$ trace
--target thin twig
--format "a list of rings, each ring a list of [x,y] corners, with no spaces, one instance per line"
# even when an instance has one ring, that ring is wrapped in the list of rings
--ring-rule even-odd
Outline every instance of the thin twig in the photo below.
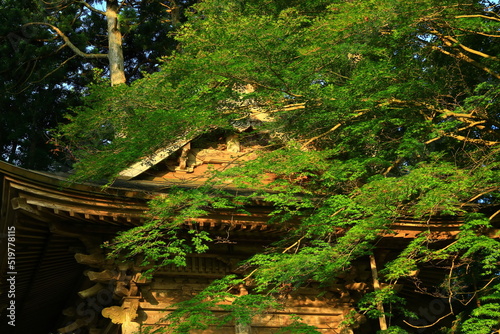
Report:
[[[500,189],[497,187],[493,187],[495,188],[488,189],[488,190],[481,193],[473,197],[466,202],[461,204],[460,208],[461,207],[467,204],[481,197],[482,196],[491,192]],[[491,220],[491,217],[490,218]]]
[[[244,278],[241,280],[245,281],[251,277],[258,269],[257,267],[256,269],[255,269],[249,274]]]
[[[88,54],[81,51],[78,47],[73,44],[70,40],[60,29],[53,25],[48,23],[42,22],[29,22],[31,23],[24,24],[23,27],[25,27],[31,25],[35,25],[46,26],[56,32],[56,34],[60,36],[68,47],[70,47],[73,52],[78,55],[85,58],[106,58],[109,56],[106,54]]]
[[[88,3],[85,1],[78,1],[90,10],[94,12],[98,13],[102,15],[106,15],[106,13],[100,10],[99,10],[92,6]]]
[[[327,135],[328,134],[336,130],[346,122],[344,121],[337,124],[324,133],[314,137],[310,139],[304,144],[301,147],[301,149],[304,149],[312,142]],[[352,119],[354,119],[367,113],[371,109],[359,109],[361,110],[355,110],[360,112],[354,115]]]
[[[305,235],[303,236],[293,244],[285,249],[282,253],[284,254],[285,253],[292,248],[297,245],[301,243],[300,242],[305,238]]]
[[[403,320],[404,323],[411,327],[420,329],[427,328],[431,327],[437,324],[438,322],[447,317],[450,315],[453,315],[453,313],[451,312],[443,316],[438,319],[433,323],[429,325],[421,326],[416,326],[411,324],[405,320]]]
[[[449,271],[448,280],[448,288],[449,294],[448,301],[450,308],[450,313],[455,313],[453,312],[452,299],[453,293],[451,289],[451,280],[455,264],[455,260],[457,256],[455,256],[452,261],[452,263],[451,267]]]

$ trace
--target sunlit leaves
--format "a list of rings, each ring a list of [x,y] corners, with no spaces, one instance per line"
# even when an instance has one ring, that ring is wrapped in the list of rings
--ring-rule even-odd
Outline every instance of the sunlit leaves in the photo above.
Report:
[[[191,299],[179,303],[177,309],[164,318],[171,323],[168,329],[168,333],[189,333],[193,330],[207,330],[210,326],[216,328],[229,323],[244,325],[250,324],[253,317],[258,314],[262,314],[269,310],[279,308],[279,305],[272,296],[249,294],[239,294],[238,291],[245,286],[245,282],[233,275],[229,275],[224,278],[216,280],[205,289]]]
[[[390,284],[413,278],[420,269],[434,266],[447,278],[442,282],[451,304],[461,303],[471,317],[470,326],[491,326],[495,293],[493,287],[498,276],[498,241],[490,234],[496,223],[489,220],[497,209],[499,176],[498,146],[499,130],[497,60],[465,51],[464,44],[494,55],[498,47],[476,29],[491,33],[496,21],[487,22],[458,16],[482,14],[484,10],[477,2],[437,1],[259,1],[199,1],[189,13],[189,22],[176,34],[181,48],[173,55],[163,58],[162,70],[120,90],[94,91],[68,130],[86,150],[97,153],[96,157],[84,156],[81,163],[92,176],[115,173],[126,165],[175,140],[221,128],[232,131],[234,122],[247,119],[255,110],[267,112],[272,120],[254,127],[254,134],[269,138],[257,158],[215,175],[203,189],[175,190],[151,203],[151,221],[117,238],[115,254],[144,255],[149,263],[181,265],[188,252],[206,252],[210,239],[192,220],[216,209],[244,209],[245,204],[266,202],[272,208],[270,224],[281,231],[279,240],[240,264],[245,276],[218,281],[190,301],[183,302],[172,317],[178,333],[237,321],[248,324],[254,315],[276,305],[271,301],[310,284],[327,286],[342,281],[355,265],[374,253],[382,237],[400,233],[405,221],[424,231],[410,242],[399,237],[401,252],[392,256],[379,278]],[[375,318],[383,315],[376,309],[380,303],[393,306],[401,301],[391,287],[367,295],[358,309]],[[449,232],[450,240],[440,240],[435,232],[441,222],[462,230]],[[235,297],[235,285],[248,287],[249,294]],[[222,190],[229,184],[238,190],[236,197]],[[213,309],[228,312],[217,318]],[[473,308],[484,301],[484,309]],[[252,87],[242,94],[240,87]]]

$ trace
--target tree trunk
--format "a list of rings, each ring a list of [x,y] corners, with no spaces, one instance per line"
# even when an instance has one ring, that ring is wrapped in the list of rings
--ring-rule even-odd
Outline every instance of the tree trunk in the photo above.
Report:
[[[118,17],[119,9],[119,5],[117,0],[108,0],[106,3],[106,15],[108,31],[108,47],[109,45],[108,56],[110,73],[111,85],[113,86],[125,83],[126,79],[124,71],[124,60],[122,46],[122,36],[120,30]]]

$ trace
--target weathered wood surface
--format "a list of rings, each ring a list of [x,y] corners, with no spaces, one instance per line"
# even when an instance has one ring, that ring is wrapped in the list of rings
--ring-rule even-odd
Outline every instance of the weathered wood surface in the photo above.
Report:
[[[173,143],[169,146],[158,150],[152,154],[148,156],[137,162],[128,168],[119,173],[119,178],[125,180],[129,180],[138,175],[142,173],[171,155],[173,153],[191,141],[192,138],[186,139],[187,138],[182,138]]]

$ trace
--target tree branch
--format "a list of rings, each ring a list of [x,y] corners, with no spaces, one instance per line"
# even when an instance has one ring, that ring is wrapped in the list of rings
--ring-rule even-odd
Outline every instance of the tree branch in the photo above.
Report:
[[[314,137],[310,139],[304,144],[301,147],[301,149],[305,149],[310,143],[320,138],[325,136],[330,133],[336,130],[342,125],[346,122],[344,121],[337,124],[324,133]],[[356,111],[360,111],[351,118],[354,119],[362,115],[367,113],[371,109],[361,109],[363,110],[358,110]]]
[[[500,34],[488,34],[483,32],[471,30],[466,29],[462,28],[454,28],[456,29],[460,31],[461,31],[474,34],[480,35],[488,37],[496,38],[500,38]]]
[[[470,138],[465,136],[448,133],[443,134],[443,136],[444,136],[456,139],[461,141],[484,145],[488,146],[492,146],[500,144],[500,142],[496,141],[490,141],[482,139],[476,138]]]
[[[20,93],[24,91],[29,88],[31,84],[33,84],[41,82],[58,70],[64,66],[67,63],[77,56],[78,55],[73,55],[73,56],[67,59],[60,64],[53,70],[46,74],[40,79],[35,81],[30,82],[28,85],[19,92],[16,93]]]
[[[430,48],[457,59],[465,61],[469,63],[475,67],[482,70],[498,79],[500,79],[500,74],[496,73],[492,70],[487,67],[482,65],[478,62],[471,58],[461,52],[457,54],[444,50],[444,49],[434,45],[430,45]]]
[[[449,133],[443,133],[439,136],[431,139],[423,143],[427,145],[442,138],[443,137],[448,137],[456,139],[465,142],[469,142],[481,145],[490,146],[492,146],[500,144],[500,142],[496,141],[490,141],[482,139],[476,138],[470,138],[465,136],[457,135]]]
[[[490,221],[498,215],[500,214],[500,210],[497,211],[489,217],[489,219]]]
[[[485,128],[485,126],[480,124],[484,124],[488,121],[485,120],[481,120],[483,121],[471,122],[465,122],[469,124],[456,130],[457,131],[461,131],[474,127],[476,127],[481,130]]]
[[[299,246],[301,241],[304,239],[306,235],[303,236],[298,240],[290,246],[286,248],[286,249],[282,251],[283,255],[285,253],[292,248],[296,246],[298,247]]]
[[[429,325],[420,326],[416,326],[411,324],[405,320],[403,320],[404,323],[411,327],[420,329],[427,328],[431,327],[435,325],[443,319],[454,314],[451,312],[443,316],[438,319],[433,323]]]
[[[466,118],[475,119],[477,118],[472,115],[472,112],[468,114],[462,113],[457,113],[447,109],[442,109],[443,111],[441,115],[440,116],[441,118],[454,117],[458,119],[461,118]]]
[[[443,42],[446,47],[449,47],[456,51],[456,54],[445,50],[441,47],[435,46],[437,45],[432,45],[428,42],[420,39],[419,40],[430,46],[432,50],[435,50],[452,57],[461,60],[465,61],[499,79],[500,79],[500,74],[496,73],[492,70],[478,62],[464,53],[457,50],[457,44],[461,48],[467,51],[481,56],[487,58],[491,58],[496,60],[500,60],[496,57],[490,56],[481,52],[467,47],[458,42],[455,38],[441,34],[438,30],[433,28],[428,32],[436,36]]]
[[[480,56],[486,58],[492,59],[498,61],[500,61],[500,58],[486,54],[477,50],[475,50],[466,46],[462,44],[456,39],[450,36],[443,36],[443,38],[445,38],[461,48],[466,51]]]
[[[404,158],[400,157],[396,159],[391,166],[388,167],[388,168],[381,174],[386,177],[390,171],[400,164]]]
[[[77,55],[86,58],[108,58],[107,54],[88,54],[83,52],[70,41],[69,39],[60,29],[53,25],[48,23],[42,22],[29,22],[31,23],[24,24],[23,27],[24,27],[32,25],[37,25],[46,26],[55,31],[57,35],[59,35],[64,41],[67,46],[70,47],[73,52]]]
[[[492,20],[500,22],[500,19],[498,18],[488,16],[484,15],[476,14],[474,15],[460,15],[453,17],[456,18],[479,18],[477,17],[482,18]]]
[[[94,12],[102,15],[106,15],[106,13],[97,9],[89,4],[85,1],[82,0],[80,1],[79,2],[89,9]]]
[[[468,201],[461,204],[460,207],[462,207],[468,203],[469,203],[481,197],[486,194],[490,193],[499,189],[498,187],[493,187],[495,188],[491,188],[485,191],[480,193],[481,194],[476,195],[470,199]]]

